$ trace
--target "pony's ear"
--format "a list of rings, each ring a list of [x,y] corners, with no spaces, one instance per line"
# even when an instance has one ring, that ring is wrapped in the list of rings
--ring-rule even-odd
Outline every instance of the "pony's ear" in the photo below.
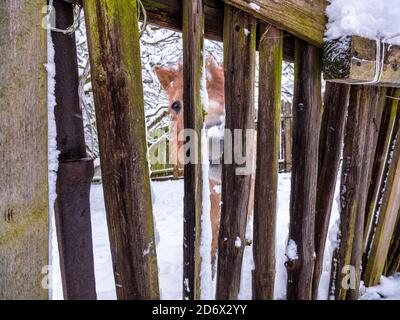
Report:
[[[210,54],[208,54],[206,58],[205,64],[207,79],[208,80],[210,81],[221,72],[221,69],[223,69],[223,65],[219,65],[215,58]]]
[[[166,90],[172,81],[176,78],[177,74],[178,73],[174,70],[170,69],[157,65],[153,67],[153,69],[156,74],[161,85],[164,90]]]
[[[208,54],[206,58],[206,68],[213,69],[218,68],[219,66],[216,60],[213,55],[209,54]]]

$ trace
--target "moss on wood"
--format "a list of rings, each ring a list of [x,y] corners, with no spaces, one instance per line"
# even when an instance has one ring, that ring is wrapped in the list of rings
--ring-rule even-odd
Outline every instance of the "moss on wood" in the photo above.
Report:
[[[48,292],[41,282],[44,277],[42,270],[48,263],[48,204],[47,155],[47,76],[44,65],[47,61],[47,47],[46,30],[42,28],[41,22],[45,17],[41,9],[46,6],[46,0],[2,0],[0,4],[0,122],[0,200],[0,299],[47,299]]]

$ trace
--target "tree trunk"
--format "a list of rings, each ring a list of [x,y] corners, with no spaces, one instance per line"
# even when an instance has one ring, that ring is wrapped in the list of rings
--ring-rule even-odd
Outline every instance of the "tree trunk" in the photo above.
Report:
[[[232,135],[231,148],[227,147],[229,143],[226,135],[224,141],[224,161],[222,173],[222,202],[218,252],[217,299],[222,300],[228,299],[232,300],[237,299],[240,287],[242,261],[244,249],[246,224],[251,184],[251,168],[247,170],[234,160],[233,154],[238,151],[240,146],[251,154],[246,148],[251,148],[254,144],[254,93],[256,33],[256,19],[244,12],[226,4],[224,20],[224,51],[225,85],[226,127]],[[251,129],[251,141],[246,136],[246,129]],[[234,129],[241,129],[239,137],[234,135]],[[247,159],[247,165],[251,167],[252,159]],[[231,155],[234,161],[228,161]]]
[[[184,189],[184,247],[183,298],[193,300],[193,299],[200,300],[200,278],[201,259],[200,255],[201,235],[202,195],[202,190],[201,135],[201,131],[203,120],[203,110],[200,92],[203,66],[203,31],[204,25],[203,4],[202,0],[195,0],[191,1],[184,1],[183,6],[183,42],[184,52],[183,59],[184,91],[183,95],[184,103],[184,128],[192,130],[197,136],[191,137],[189,143],[191,147],[188,157],[195,160],[185,164],[184,173],[185,178]]]
[[[278,29],[262,23],[260,32],[263,36],[259,46],[260,56],[259,112],[258,119],[257,144],[257,162],[256,171],[255,198],[253,231],[253,254],[255,267],[253,271],[253,300],[273,300],[274,296],[275,267],[276,224],[277,202],[278,173],[279,167],[281,96],[282,58],[282,32]]]
[[[84,1],[96,114],[99,138],[103,185],[115,280],[118,299],[159,299],[158,276],[149,173],[148,168],[140,51],[136,1],[114,1],[102,0],[90,1]]]
[[[1,0],[0,5],[0,143],[0,283],[0,299],[48,299],[48,293],[46,279],[48,275],[48,245],[49,241],[47,151],[47,76],[44,65],[47,61],[47,34],[41,23],[45,16],[46,0]]]
[[[55,117],[57,128],[57,148],[60,152],[59,159],[59,168],[57,174],[57,196],[55,208],[55,212],[60,258],[60,266],[63,285],[64,299],[83,300],[96,299],[90,207],[90,187],[94,172],[93,161],[87,157],[84,135],[82,112],[79,104],[78,87],[79,82],[75,35],[67,35],[57,32],[51,32],[55,51],[56,80],[55,89],[56,100]],[[72,25],[74,20],[74,14],[73,5],[64,1],[56,0],[54,4],[56,16],[56,28],[65,29]]]
[[[311,299],[315,254],[314,248],[315,216],[315,210],[317,189],[319,136],[322,112],[321,89],[320,52],[318,48],[306,43],[300,39],[296,39],[295,60],[295,82],[293,104],[293,146],[292,159],[293,157],[291,200],[290,208],[289,245],[292,252],[288,258],[286,265],[288,273],[287,298],[305,300]]]

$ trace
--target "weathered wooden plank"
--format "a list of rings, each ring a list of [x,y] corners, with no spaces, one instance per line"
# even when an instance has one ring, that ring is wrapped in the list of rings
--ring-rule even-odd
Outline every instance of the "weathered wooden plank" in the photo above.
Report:
[[[297,37],[317,46],[322,47],[326,21],[325,14],[325,9],[327,4],[327,0],[287,0],[283,1],[269,0],[224,0],[224,2],[241,9],[258,18],[292,34]]]
[[[345,84],[327,83],[325,88],[324,109],[320,134],[318,169],[318,178],[316,204],[315,229],[315,250],[316,254],[315,269],[313,279],[313,299],[318,300],[318,291],[321,274],[322,274],[325,245],[328,233],[333,201],[335,192],[336,183],[340,162],[347,107],[349,102],[350,86]]]
[[[218,252],[217,299],[236,299],[239,293],[242,261],[244,249],[246,224],[251,184],[251,172],[240,172],[243,168],[242,164],[227,161],[228,153],[233,157],[233,153],[238,151],[240,145],[243,149],[243,154],[255,142],[247,140],[246,129],[254,129],[255,124],[254,95],[256,28],[256,19],[244,12],[226,4],[224,20],[224,53],[225,87],[226,127],[232,134],[232,148],[224,151],[224,160],[222,176],[222,202]],[[242,129],[240,137],[233,134],[235,129]]]
[[[341,202],[340,245],[336,257],[337,261],[335,271],[335,296],[336,300],[353,299],[358,296],[360,281],[362,248],[366,197],[368,188],[370,164],[373,152],[371,143],[374,139],[374,121],[378,121],[376,115],[378,108],[378,99],[383,95],[380,88],[368,86],[352,86],[351,92],[344,140],[343,161],[341,183]],[[349,276],[353,278],[348,282]]]
[[[394,232],[400,208],[400,145],[399,132],[395,136],[395,143],[391,151],[393,153],[390,159],[390,167],[385,184],[385,192],[383,198],[371,248],[366,266],[366,270],[364,275],[364,279],[366,286],[373,286],[378,284],[383,273],[389,249]]]
[[[55,94],[56,98],[55,117],[57,128],[57,148],[60,152],[59,159],[59,169],[57,175],[57,196],[55,208],[56,223],[60,256],[60,266],[63,283],[64,299],[73,300],[81,300],[96,299],[96,295],[93,252],[90,210],[90,188],[94,170],[93,161],[87,158],[83,124],[82,112],[79,104],[78,85],[79,81],[75,35],[67,35],[57,32],[52,32],[52,39],[54,44],[56,75]],[[56,15],[56,28],[65,29],[72,25],[74,17],[72,4],[57,0],[53,2]]]
[[[363,171],[361,175],[359,190],[359,195],[354,232],[354,238],[351,257],[350,264],[354,268],[355,274],[355,287],[351,288],[347,293],[347,299],[352,300],[358,300],[360,292],[361,276],[363,268],[362,264],[362,260],[364,249],[364,237],[365,215],[367,197],[371,179],[373,162],[375,154],[378,135],[387,91],[386,88],[372,87],[373,91],[373,95],[371,97],[371,105],[369,108],[366,132],[365,133],[365,144],[363,152],[363,161],[362,165]]]
[[[255,191],[255,196],[253,232],[253,255],[254,259],[253,282],[253,299],[258,300],[274,299],[275,263],[276,221],[278,175],[279,167],[281,96],[282,56],[283,50],[282,31],[265,24],[261,24],[261,31],[262,37],[259,46],[260,57],[259,96],[257,138],[257,157]]]
[[[140,53],[140,47],[137,16],[137,1],[112,1],[102,0],[94,1],[88,0],[84,3],[96,113],[99,138],[104,194],[117,295],[118,299],[158,299],[159,295],[157,267],[149,174],[148,168]]]
[[[0,299],[48,299],[48,289],[41,284],[46,284],[47,273],[42,274],[48,264],[48,231],[49,219],[48,203],[47,108],[47,76],[44,66],[47,62],[47,34],[41,23],[45,16],[41,9],[46,6],[46,0],[2,0],[0,6],[0,150]]]
[[[396,99],[387,99],[384,108],[382,116],[381,125],[379,129],[379,133],[372,171],[371,180],[367,198],[365,226],[364,231],[364,244],[365,250],[363,260],[363,265],[365,266],[368,260],[369,254],[374,236],[378,213],[381,206],[380,200],[384,191],[386,175],[389,169],[388,159],[390,152],[391,142],[398,131],[400,111],[398,107],[400,102],[395,98],[400,98],[400,89],[392,89],[388,91],[388,95]]]
[[[288,273],[287,299],[311,299],[313,273],[314,269],[314,253],[315,211],[317,188],[317,176],[319,136],[322,112],[320,50],[316,47],[306,43],[300,39],[296,39],[295,70],[293,109],[293,153],[292,182],[290,210],[289,243],[294,253],[292,257],[288,257],[286,265]]]
[[[189,159],[193,159],[193,162],[185,163],[184,172],[184,219],[183,248],[184,252],[183,281],[183,298],[186,300],[200,299],[200,278],[201,259],[200,255],[201,233],[202,197],[202,174],[201,151],[201,132],[203,121],[203,108],[200,94],[203,66],[204,21],[203,0],[194,0],[192,1],[184,1],[183,6],[183,70],[184,84],[183,99],[185,108],[184,111],[184,128],[189,130],[196,135],[190,137],[186,143],[190,143],[191,147],[186,155]]]
[[[371,87],[353,86],[351,89],[348,116],[345,132],[344,141],[343,159],[341,183],[341,202],[340,215],[341,219],[340,226],[340,246],[333,258],[336,262],[333,269],[332,279],[334,279],[335,299],[342,300],[346,299],[347,288],[343,286],[343,279],[346,273],[343,273],[345,266],[350,265],[351,253],[354,237],[354,232],[359,194],[360,181],[363,168],[363,148],[365,141],[368,114],[370,103]]]
[[[376,54],[377,46],[376,41],[356,36],[352,36],[326,42],[324,46],[324,79],[331,81],[352,84],[359,84],[373,81],[376,75],[376,70],[377,58]],[[399,69],[400,63],[400,46],[391,46],[386,43],[385,51],[384,67],[379,81],[376,85],[396,87],[400,87],[400,73]]]

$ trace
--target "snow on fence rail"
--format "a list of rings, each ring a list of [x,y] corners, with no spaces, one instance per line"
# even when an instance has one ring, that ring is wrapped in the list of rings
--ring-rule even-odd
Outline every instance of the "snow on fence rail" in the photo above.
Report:
[[[277,177],[279,169],[280,139],[292,142],[283,148],[286,157],[290,152],[292,177],[289,236],[291,247],[296,246],[296,260],[289,256],[286,265],[288,274],[287,299],[312,299],[317,297],[337,175],[341,172],[340,222],[337,245],[332,263],[330,295],[338,299],[358,299],[361,279],[369,286],[378,283],[380,275],[392,273],[399,269],[400,254],[398,248],[400,199],[400,138],[399,89],[394,89],[397,80],[385,83],[390,88],[343,83],[327,82],[322,102],[321,80],[325,1],[228,0],[224,1],[202,0],[184,1],[172,0],[141,0],[151,22],[183,31],[184,127],[195,131],[199,138],[204,116],[201,95],[203,41],[205,36],[224,41],[226,129],[255,129],[254,90],[256,49],[260,54],[260,72],[256,167],[255,173],[236,175],[239,164],[223,164],[216,295],[216,299],[238,299],[244,244],[253,245],[253,299],[274,299]],[[136,1],[111,1],[83,1],[89,44],[93,91],[95,100],[105,200],[117,295],[118,299],[159,299],[159,293],[149,173],[141,71],[140,48]],[[202,286],[200,247],[201,242],[202,196],[202,166],[198,163],[185,164],[183,299],[200,299]],[[76,253],[70,250],[71,240],[84,242],[91,232],[90,224],[76,222],[79,230],[60,227],[74,210],[77,198],[58,195],[57,206],[58,231],[63,240],[60,251],[66,297],[93,298],[93,278],[78,265],[70,265]],[[0,220],[0,253],[12,257],[9,246],[24,248],[26,233],[15,231],[14,219],[24,226],[32,217],[21,211],[26,200],[15,197],[27,191],[24,183],[16,184],[14,193],[4,192],[10,180],[18,179],[25,165],[21,160],[11,161],[2,148],[0,157],[12,177],[0,178],[0,193],[7,201],[1,201],[4,219]],[[32,283],[37,277],[13,276],[15,271],[2,259],[0,263],[0,296],[18,298],[32,295],[45,298]],[[288,117],[286,103],[281,116],[281,80],[283,58],[295,62],[295,73],[292,124],[286,128]],[[5,134],[21,145],[23,137],[14,134],[21,127],[42,127],[39,117],[10,117],[10,111],[0,118]],[[22,267],[21,272],[42,270],[43,252],[32,250],[23,259],[14,261]],[[82,126],[80,117],[67,108],[56,119],[60,136],[74,126]],[[60,98],[66,88],[77,81],[76,70],[69,69],[56,85],[56,98]],[[42,132],[31,132],[38,140],[33,141],[31,158],[43,160],[48,151],[41,147]],[[13,108],[17,110],[36,93],[35,107],[42,105],[39,91],[21,92],[27,98],[15,102]],[[61,11],[71,19],[73,6],[82,2],[56,0]],[[31,193],[40,192],[34,209],[48,214],[42,198],[44,187],[39,183]],[[73,171],[66,182],[58,171],[58,183],[62,186],[83,182],[82,177]],[[254,211],[253,244],[246,237],[247,213]],[[77,51],[66,47],[62,39],[70,36],[61,34],[55,44],[56,55],[62,49],[74,57]],[[29,240],[30,246],[43,249],[43,240],[33,228]],[[85,158],[72,147],[64,161],[80,163]],[[0,34],[10,35],[10,24],[1,24]],[[92,252],[89,244],[81,247],[90,262]],[[11,57],[14,51],[1,44],[0,51]],[[0,2],[0,12],[8,12],[9,1]],[[198,156],[201,151],[201,138],[193,152]],[[62,61],[56,57],[56,72],[62,69]],[[12,90],[1,96],[0,100],[15,95]],[[30,41],[42,43],[43,34]],[[33,173],[34,183],[43,164]],[[45,50],[35,52],[39,59],[45,55]],[[23,12],[27,1],[18,0]],[[20,56],[32,55],[32,50],[25,50]],[[5,68],[4,72],[15,76],[14,70]],[[38,69],[39,60],[28,60]],[[70,103],[79,109],[79,98]],[[45,77],[38,77],[41,86],[45,85]],[[21,200],[20,207],[11,202]],[[9,146],[5,152],[15,152]],[[349,58],[345,49],[343,59]],[[233,146],[239,138],[233,137]],[[64,141],[58,141],[60,149]]]

